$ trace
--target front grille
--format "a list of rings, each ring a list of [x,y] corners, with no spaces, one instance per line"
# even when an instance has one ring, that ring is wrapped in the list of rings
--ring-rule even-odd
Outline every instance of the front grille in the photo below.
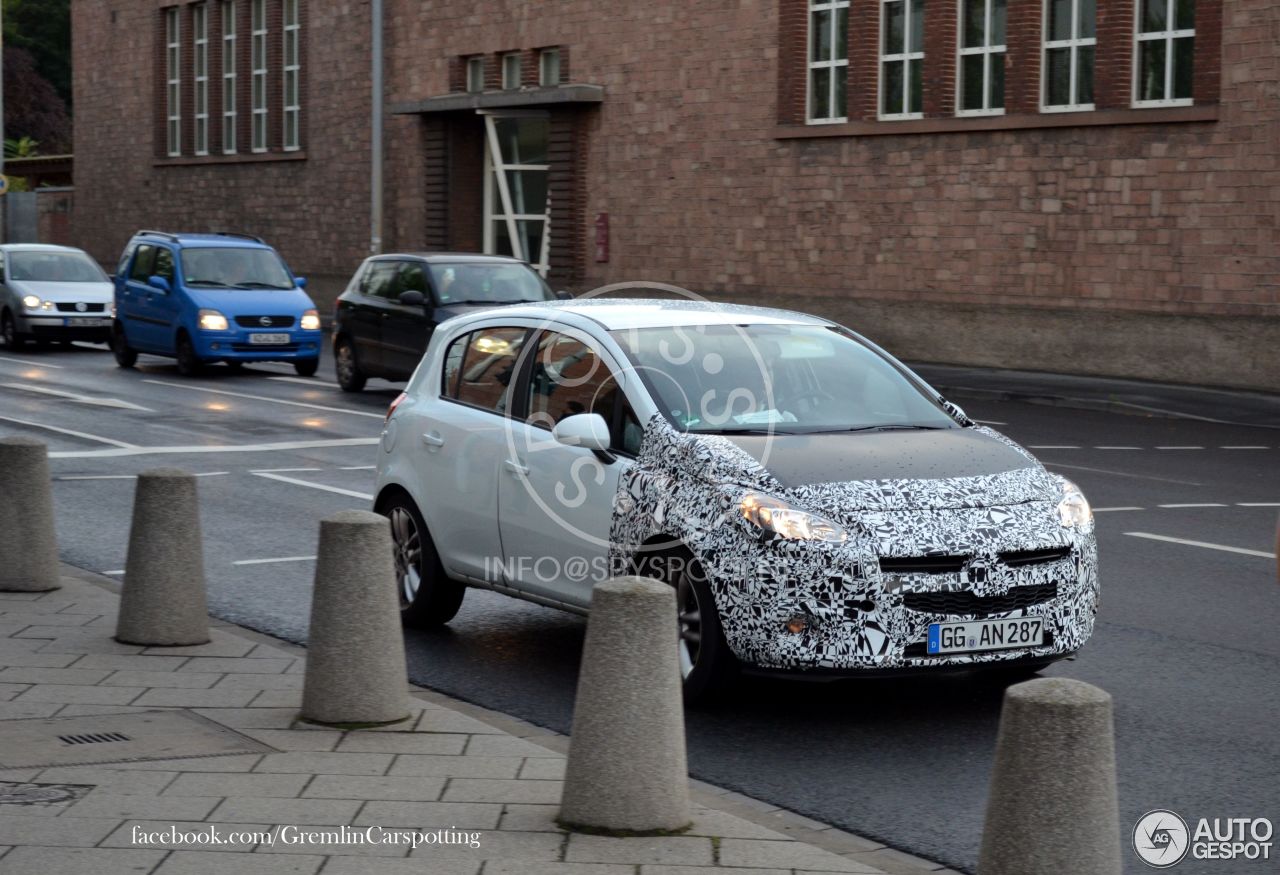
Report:
[[[230,345],[233,352],[239,352],[275,353],[280,352],[297,352],[299,348],[299,343],[279,344],[250,344],[234,343]]]
[[[987,616],[1009,612],[1037,605],[1055,598],[1058,593],[1057,581],[1042,584],[1014,587],[1003,595],[980,596],[971,591],[912,592],[903,595],[904,605],[910,610],[922,613],[950,615]]]
[[[957,573],[962,569],[968,557],[961,555],[932,555],[928,556],[894,557],[881,557],[879,561],[880,570],[885,573],[925,573],[932,574]]]
[[[1000,560],[1008,566],[1015,567],[1046,563],[1060,560],[1070,555],[1072,547],[1066,546],[1014,551],[1007,551],[999,553]]]
[[[279,315],[264,316],[258,315],[256,316],[236,316],[235,321],[238,326],[248,328],[281,328],[294,326],[295,316]],[[269,321],[264,323],[264,319]]]
[[[92,313],[98,313],[105,312],[106,305],[103,303],[86,303],[83,310],[78,309],[78,305],[73,302],[57,302],[56,307],[59,312],[64,312],[73,313],[77,312]]]
[[[904,648],[903,655],[907,658],[932,657],[939,657],[955,655],[956,654],[928,654],[927,641],[920,641],[908,645]],[[1054,636],[1051,630],[1045,629],[1042,647],[1052,647],[1054,644]]]

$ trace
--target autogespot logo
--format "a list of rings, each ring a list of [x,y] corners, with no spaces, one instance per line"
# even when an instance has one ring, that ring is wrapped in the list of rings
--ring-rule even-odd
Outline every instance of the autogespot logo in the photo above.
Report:
[[[1187,824],[1178,814],[1167,810],[1157,809],[1144,814],[1137,822],[1133,832],[1133,847],[1139,858],[1152,868],[1169,868],[1179,863],[1186,856],[1189,845],[1189,836]]]

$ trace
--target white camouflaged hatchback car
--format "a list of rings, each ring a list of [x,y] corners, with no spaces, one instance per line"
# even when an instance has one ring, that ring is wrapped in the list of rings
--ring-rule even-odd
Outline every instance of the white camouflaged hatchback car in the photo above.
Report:
[[[973,668],[1028,674],[1081,648],[1092,632],[1099,599],[1091,508],[1080,491],[1005,437],[973,422],[903,365],[856,333],[825,320],[792,312],[702,302],[601,299],[516,306],[464,316],[441,324],[407,389],[392,406],[382,435],[375,508],[391,520],[403,617],[408,625],[445,624],[456,614],[469,585],[576,612],[589,611],[592,584],[614,573],[636,571],[666,580],[678,591],[680,657],[689,698],[719,686],[738,666],[828,676]]]

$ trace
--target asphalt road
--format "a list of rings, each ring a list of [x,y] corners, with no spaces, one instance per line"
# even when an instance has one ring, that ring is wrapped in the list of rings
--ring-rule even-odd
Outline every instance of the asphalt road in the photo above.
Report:
[[[1081,655],[1046,672],[1095,682],[1115,695],[1121,817],[1125,830],[1150,808],[1170,808],[1186,817],[1266,816],[1280,822],[1280,595],[1271,554],[1280,500],[1280,430],[1073,410],[1009,402],[964,402],[968,412],[1031,447],[1050,468],[1077,480],[1097,509],[1103,596],[1098,630]],[[120,371],[102,347],[0,352],[0,434],[36,435],[50,445],[61,555],[73,565],[118,576],[124,566],[134,473],[173,464],[199,473],[211,607],[221,617],[289,640],[304,641],[319,518],[337,510],[368,505],[380,421],[399,387],[376,380],[358,397],[339,392],[327,360],[317,379],[297,379],[288,366],[256,366],[236,375],[221,367],[198,379],[182,379],[169,361],[143,357],[137,370]],[[689,764],[695,776],[971,872],[976,859],[998,717],[1000,689],[963,680],[909,680],[816,684],[750,678],[727,701],[688,714]],[[562,731],[568,731],[584,620],[484,592],[473,591],[448,629],[407,636],[411,675],[418,683]],[[1216,874],[1273,872],[1275,864],[1188,861],[1178,871]],[[1126,846],[1126,872],[1146,871]]]

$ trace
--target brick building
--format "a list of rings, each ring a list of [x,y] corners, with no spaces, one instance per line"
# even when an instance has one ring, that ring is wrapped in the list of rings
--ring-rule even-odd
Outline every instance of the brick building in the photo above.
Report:
[[[716,297],[796,307],[840,318],[906,358],[1280,389],[1280,8],[1275,0],[663,0],[648,3],[385,0],[384,249],[480,249],[515,252],[546,270],[553,285],[580,290],[630,278],[671,281]],[[320,292],[333,292],[370,248],[370,3],[344,0],[78,0],[73,4],[77,185],[73,231],[79,243],[109,264],[136,227],[249,230],[266,236]]]

